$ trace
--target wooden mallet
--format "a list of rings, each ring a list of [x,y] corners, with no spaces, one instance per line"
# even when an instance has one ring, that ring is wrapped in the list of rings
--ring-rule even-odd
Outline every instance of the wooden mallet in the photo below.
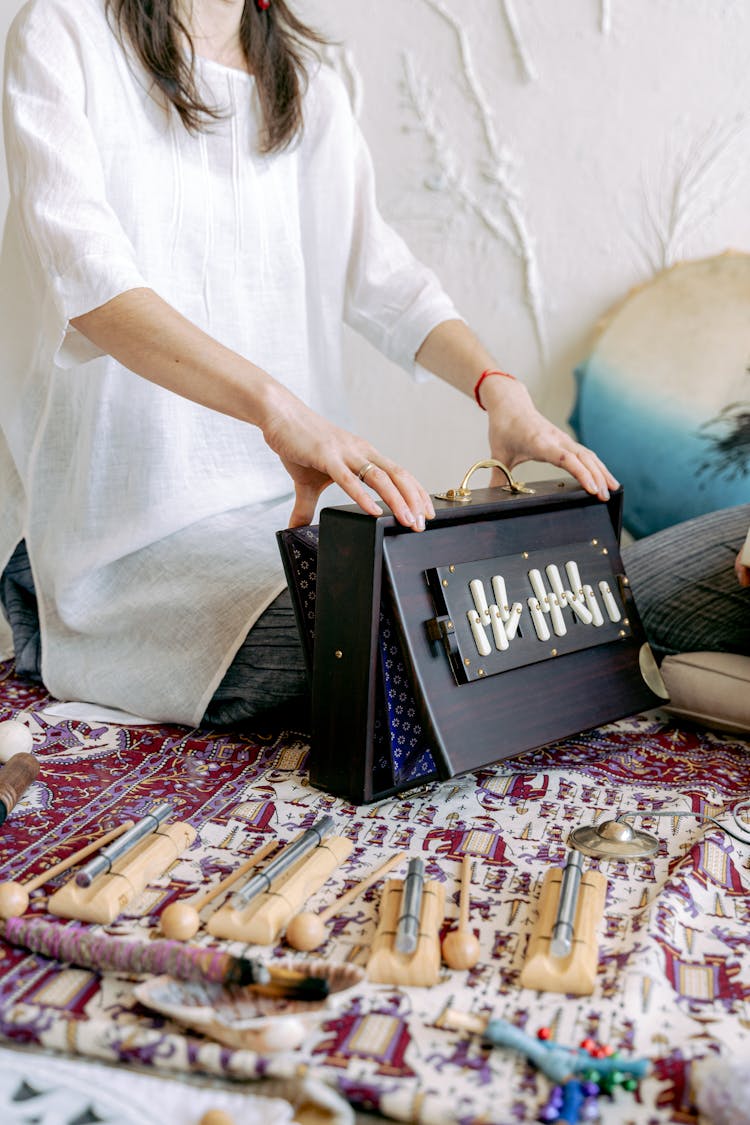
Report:
[[[285,940],[294,949],[300,951],[311,951],[323,944],[326,938],[326,923],[342,909],[380,879],[389,871],[406,859],[406,853],[400,852],[391,857],[371,874],[345,892],[328,907],[318,913],[307,911],[299,913],[291,919],[286,929]]]
[[[187,940],[196,934],[200,926],[200,911],[220,894],[264,859],[277,847],[278,842],[273,840],[267,842],[234,871],[227,876],[208,892],[192,902],[174,902],[166,907],[160,917],[160,928],[167,938],[180,941]]]
[[[75,865],[129,830],[134,824],[134,820],[127,820],[118,826],[43,873],[24,883],[10,881],[0,884],[0,918],[8,919],[22,916],[28,908],[30,893]]]
[[[471,885],[471,856],[465,854],[462,861],[458,927],[444,936],[441,949],[443,960],[451,969],[462,970],[473,968],[479,960],[480,952],[480,945],[469,924],[470,885]]]

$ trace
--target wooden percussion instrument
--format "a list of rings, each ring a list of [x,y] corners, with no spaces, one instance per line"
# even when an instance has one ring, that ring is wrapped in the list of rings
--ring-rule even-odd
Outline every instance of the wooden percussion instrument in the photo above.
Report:
[[[520,978],[520,987],[576,995],[590,995],[595,989],[598,964],[598,950],[597,929],[603,916],[605,906],[607,881],[601,871],[589,869],[581,876],[569,950],[565,956],[555,956],[554,933],[563,880],[563,869],[554,866],[546,872],[542,886],[537,915]]]
[[[138,894],[145,889],[150,880],[162,874],[169,866],[196,838],[196,830],[184,821],[160,825],[158,829],[143,838],[112,864],[110,871],[99,875],[87,886],[80,886],[75,878],[69,881],[51,897],[48,903],[49,912],[59,917],[104,924],[112,922]]]
[[[459,916],[457,928],[446,934],[442,943],[442,956],[445,963],[451,968],[457,970],[464,970],[472,968],[477,964],[481,953],[479,941],[471,928],[469,918],[471,878],[471,855],[465,854],[462,861],[459,906]]]
[[[388,880],[385,886],[381,902],[379,921],[367,967],[368,980],[377,983],[427,987],[438,983],[441,967],[441,952],[439,932],[443,918],[445,894],[443,884],[435,880],[424,880],[419,899],[419,921],[415,935],[414,948],[409,952],[403,952],[396,946],[400,928],[399,924],[404,918],[405,880]]]
[[[276,840],[271,840],[257,850],[245,861],[210,890],[197,898],[187,902],[179,901],[169,904],[162,912],[160,919],[160,928],[168,939],[183,941],[192,937],[198,932],[201,923],[200,914],[203,908],[255,867],[272,851],[277,847]]]
[[[78,863],[128,831],[135,823],[131,820],[127,820],[121,824],[40,874],[22,883],[11,881],[0,884],[0,918],[7,919],[23,915],[28,907],[31,893]]]
[[[272,881],[269,888],[245,902],[239,891],[208,920],[207,931],[214,936],[254,944],[270,944],[276,941],[285,927],[311,894],[323,886],[334,870],[352,854],[353,842],[346,837],[326,836],[320,844]]]
[[[400,852],[392,856],[365,878],[357,883],[342,894],[330,905],[318,913],[303,911],[292,917],[286,929],[285,940],[292,948],[302,951],[310,951],[319,947],[326,939],[326,923],[345,907],[406,858],[406,853]]]
[[[18,752],[11,757],[8,762],[0,766],[0,824],[4,823],[5,819],[15,806],[24,792],[32,783],[38,775],[40,766],[37,758],[30,752]]]

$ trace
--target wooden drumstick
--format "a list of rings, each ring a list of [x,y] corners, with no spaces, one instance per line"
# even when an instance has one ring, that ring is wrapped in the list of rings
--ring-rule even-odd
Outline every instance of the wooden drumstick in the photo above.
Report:
[[[127,820],[118,826],[46,871],[22,884],[14,881],[10,881],[0,884],[0,918],[6,919],[23,915],[28,907],[30,893],[36,889],[75,865],[134,826],[134,820]]]
[[[187,940],[195,935],[200,926],[200,911],[215,898],[264,859],[278,846],[278,841],[272,839],[256,851],[234,871],[224,878],[214,887],[199,898],[190,902],[174,902],[167,906],[160,916],[160,927],[165,936],[173,940]]]
[[[473,968],[479,960],[480,952],[480,945],[469,924],[470,885],[471,885],[471,855],[465,854],[462,862],[458,928],[446,934],[442,944],[442,958],[451,969],[461,970]]]
[[[406,853],[400,852],[391,857],[371,874],[345,892],[328,907],[318,913],[308,911],[297,914],[290,921],[285,933],[285,941],[293,948],[300,951],[310,951],[317,948],[325,941],[326,933],[325,924],[342,909],[380,879],[389,871],[406,859]]]

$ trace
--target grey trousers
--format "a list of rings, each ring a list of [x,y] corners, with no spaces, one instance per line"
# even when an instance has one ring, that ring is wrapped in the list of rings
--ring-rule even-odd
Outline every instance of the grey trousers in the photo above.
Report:
[[[704,515],[652,535],[624,548],[622,554],[640,616],[657,659],[674,652],[708,650],[750,654],[750,589],[740,588],[732,566],[750,525],[750,504]],[[305,660],[288,591],[284,591],[259,618],[240,648],[205,712],[202,725],[223,726],[282,721],[306,728],[309,718],[309,691]],[[36,597],[25,545],[21,542],[0,579],[0,602],[12,628],[18,673],[41,682],[40,639]]]
[[[283,591],[261,616],[251,630],[226,673],[206,710],[201,725],[226,727],[251,722],[260,725],[283,722],[305,730],[309,722],[309,693],[305,660],[288,591]],[[41,683],[41,658],[40,631],[36,595],[25,543],[21,542],[0,577],[0,603],[11,627],[14,641],[16,670],[21,675]]]
[[[656,657],[687,651],[723,651],[750,655],[750,588],[740,587],[734,569],[734,561],[744,543],[750,524],[750,503],[702,515],[654,534],[623,548],[622,555],[639,614]]]
[[[263,723],[282,722],[307,731],[309,724],[310,701],[307,669],[289,592],[285,589],[267,608],[249,632],[214,695],[202,721],[202,725],[232,726],[262,719]]]

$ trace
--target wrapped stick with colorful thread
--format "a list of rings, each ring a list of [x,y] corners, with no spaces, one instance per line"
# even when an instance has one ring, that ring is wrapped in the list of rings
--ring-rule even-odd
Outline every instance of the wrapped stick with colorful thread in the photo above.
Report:
[[[239,986],[250,985],[269,986],[271,975],[266,967],[257,960],[237,957],[218,950],[167,940],[140,941],[109,936],[78,925],[64,925],[28,916],[11,918],[5,921],[0,930],[8,942],[57,961],[64,962],[101,972],[118,972],[130,974],[165,974],[180,980],[199,980]]]

